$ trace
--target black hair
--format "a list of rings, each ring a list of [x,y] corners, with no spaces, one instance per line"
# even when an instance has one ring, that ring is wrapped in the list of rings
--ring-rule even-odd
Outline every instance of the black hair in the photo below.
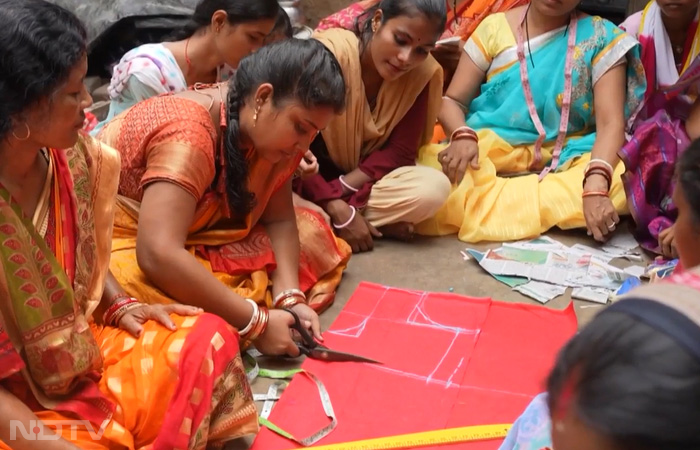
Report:
[[[287,100],[297,101],[306,108],[331,107],[337,114],[345,109],[345,85],[341,68],[334,55],[322,44],[315,40],[286,39],[263,47],[254,53],[243,58],[234,76],[229,83],[227,115],[227,128],[225,138],[226,172],[226,190],[231,213],[240,218],[249,215],[255,201],[254,195],[248,189],[248,166],[245,156],[239,147],[239,113],[244,103],[249,100],[262,83],[270,83],[274,88],[272,102],[276,106]]]
[[[42,0],[0,0],[0,99],[0,139],[4,139],[11,131],[15,121],[21,120],[21,115],[39,102],[50,97],[68,78],[72,70],[86,53],[86,30],[77,17],[66,9]]]
[[[677,181],[681,188],[684,196],[690,206],[692,219],[696,226],[700,227],[700,138],[691,143],[689,147],[681,154],[677,164],[676,171]]]
[[[556,415],[560,408],[574,408],[577,416],[588,426],[611,439],[619,450],[694,450],[700,447],[700,361],[669,336],[626,314],[619,312],[605,312],[598,316],[563,348],[548,379],[549,407]],[[573,388],[572,404],[559,404],[562,393],[569,386]]]
[[[373,34],[372,25],[372,18],[378,10],[382,10],[382,25],[392,18],[403,16],[412,16],[419,13],[424,15],[430,20],[434,22],[437,31],[441,33],[445,29],[447,11],[446,2],[443,0],[381,0],[379,3],[368,9],[355,19],[355,33],[360,38],[363,48],[370,41]]]
[[[278,16],[278,11],[280,7],[277,0],[201,0],[197,5],[193,14],[188,22],[183,28],[172,35],[172,40],[183,40],[191,37],[200,30],[210,25],[212,17],[216,11],[222,10],[226,12],[228,17],[228,22],[232,25],[268,19],[276,19]]]
[[[292,24],[290,19],[286,11],[280,6],[276,21],[272,30],[270,34],[283,34],[287,38],[292,38],[294,33]]]

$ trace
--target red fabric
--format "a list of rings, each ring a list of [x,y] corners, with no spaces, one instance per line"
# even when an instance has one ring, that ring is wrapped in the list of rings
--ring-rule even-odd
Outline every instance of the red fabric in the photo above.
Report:
[[[22,359],[15,349],[13,344],[7,334],[3,329],[2,324],[0,324],[0,381],[20,371],[25,365]]]
[[[428,103],[428,87],[426,86],[407,113],[396,126],[382,148],[369,153],[359,164],[358,168],[372,179],[358,189],[358,192],[343,197],[342,187],[337,177],[330,180],[328,174],[321,173],[301,181],[301,195],[306,199],[318,204],[331,200],[343,198],[351,205],[361,209],[366,205],[374,183],[395,169],[402,167],[415,165],[419,142],[426,118]]]
[[[348,363],[326,363],[306,359],[303,368],[317,375],[327,388],[339,421],[338,428],[318,444],[328,444],[462,426],[511,423],[519,416],[533,398],[544,389],[544,382],[559,349],[577,331],[577,321],[572,304],[564,312],[526,304],[497,302],[487,298],[471,298],[450,294],[400,290],[362,282],[325,337],[328,347],[359,354],[382,361],[383,365]],[[298,437],[307,436],[327,423],[314,384],[303,377],[295,377],[273,410],[270,421]],[[296,448],[293,443],[265,429],[257,437],[252,450],[271,450]],[[460,449],[498,449],[500,440],[460,445]]]

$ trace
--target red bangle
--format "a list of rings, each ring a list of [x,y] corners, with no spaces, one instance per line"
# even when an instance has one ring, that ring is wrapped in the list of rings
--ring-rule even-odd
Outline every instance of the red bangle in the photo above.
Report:
[[[609,193],[605,191],[584,191],[582,195],[582,198],[597,196],[609,197]]]
[[[135,303],[140,303],[137,299],[131,297],[127,297],[117,301],[111,304],[103,316],[103,323],[108,326],[113,321],[115,313],[125,306]]]

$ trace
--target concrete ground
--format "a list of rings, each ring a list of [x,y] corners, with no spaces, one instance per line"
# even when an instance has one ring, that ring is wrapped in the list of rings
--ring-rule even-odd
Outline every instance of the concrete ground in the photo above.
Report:
[[[374,251],[353,256],[340,286],[334,303],[330,309],[321,314],[321,323],[324,330],[328,329],[344,306],[361,281],[367,281],[394,287],[430,291],[449,291],[451,287],[454,293],[477,297],[490,297],[497,300],[537,304],[537,302],[511,289],[493,278],[481,269],[474,260],[464,261],[460,251],[469,246],[481,250],[500,247],[499,243],[472,245],[468,245],[460,241],[454,235],[436,238],[425,238],[421,237],[410,243],[403,243],[386,240],[376,242]],[[580,231],[572,232],[553,231],[549,236],[567,245],[578,243],[594,246],[594,241]],[[586,324],[603,306],[588,302],[574,300],[575,309],[580,325]],[[550,308],[564,309],[571,300],[569,289],[566,294],[549,302],[546,306]],[[231,443],[225,448],[229,450],[242,450],[248,448],[253,438],[246,438]],[[269,380],[259,379],[253,383],[253,392],[258,393],[266,393],[269,386]],[[264,367],[287,368],[299,366],[301,359],[281,365],[277,362],[263,362]]]

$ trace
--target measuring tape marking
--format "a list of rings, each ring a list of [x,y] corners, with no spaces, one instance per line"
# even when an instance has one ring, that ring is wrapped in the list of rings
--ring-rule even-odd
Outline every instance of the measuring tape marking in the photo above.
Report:
[[[464,427],[385,437],[349,442],[310,447],[316,450],[384,450],[414,448],[426,447],[426,446],[478,441],[505,438],[511,425],[507,424],[485,425]]]

